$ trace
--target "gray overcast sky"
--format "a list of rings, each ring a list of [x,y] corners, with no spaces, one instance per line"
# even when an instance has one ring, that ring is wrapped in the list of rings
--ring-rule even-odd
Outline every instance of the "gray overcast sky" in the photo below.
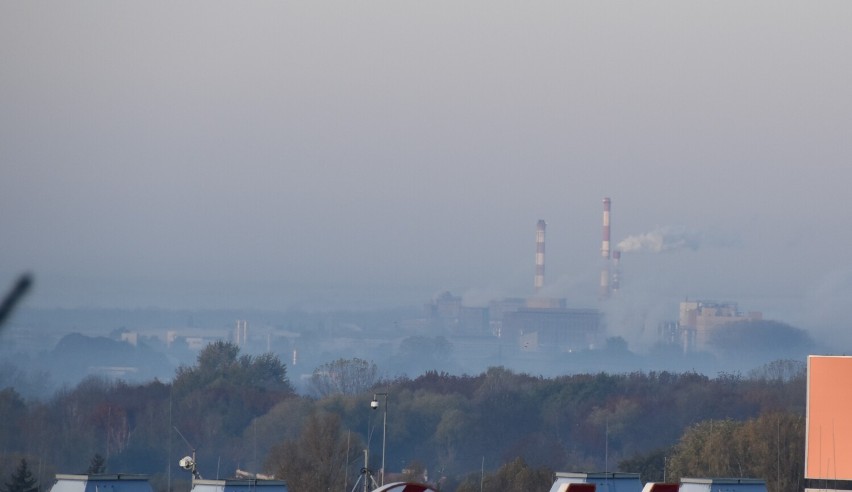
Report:
[[[0,17],[0,274],[10,283],[24,269],[35,273],[38,286],[27,302],[37,306],[289,307],[301,305],[418,304],[447,288],[473,301],[532,293],[535,223],[547,220],[547,276],[550,292],[581,304],[594,301],[599,265],[601,198],[612,196],[613,241],[663,228],[689,233],[698,246],[672,252],[624,254],[624,293],[677,301],[687,296],[739,301],[743,309],[763,309],[767,317],[849,324],[846,301],[852,296],[852,211],[848,189],[852,179],[852,3],[848,2],[272,2],[54,2],[1,0]]]

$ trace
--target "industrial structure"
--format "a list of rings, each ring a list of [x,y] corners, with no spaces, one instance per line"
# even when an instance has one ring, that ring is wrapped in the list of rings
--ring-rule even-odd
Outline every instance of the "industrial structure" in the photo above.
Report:
[[[610,292],[609,282],[610,278],[610,237],[611,229],[610,222],[611,200],[608,196],[603,199],[603,219],[601,255],[603,262],[600,280],[600,298],[605,299],[609,298]]]
[[[619,291],[620,287],[620,279],[621,273],[620,268],[621,250],[614,250],[612,253],[612,258],[611,265],[612,269],[611,274],[611,292],[614,296]]]
[[[611,249],[611,201],[610,197],[603,197],[602,233],[601,254],[602,263],[600,277],[599,299],[604,300],[609,299],[611,295],[620,289],[620,267],[621,251]],[[545,220],[539,219],[536,226],[535,245],[536,243],[535,258],[534,294],[539,296],[545,284],[545,246],[546,224]]]
[[[544,264],[545,248],[545,234],[546,224],[544,220],[539,220],[536,229],[536,242],[535,265],[535,272],[534,283],[535,293],[538,294],[541,290],[544,284],[545,262]]]
[[[545,285],[546,220],[540,219],[536,222],[535,243],[533,296],[526,298],[506,298],[491,301],[487,307],[464,307],[461,298],[445,291],[426,306],[426,315],[431,327],[452,336],[471,337],[494,337],[516,343],[522,351],[570,352],[599,346],[604,336],[603,314],[598,310],[591,308],[569,308],[566,299],[541,296]],[[607,300],[620,288],[620,251],[611,251],[611,199],[606,196],[603,200],[603,222],[601,251],[602,265],[600,281],[600,300]]]
[[[746,313],[740,312],[736,303],[728,302],[694,301],[685,301],[680,303],[678,326],[681,341],[685,352],[703,350],[707,348],[713,332],[723,326],[740,321],[757,321],[762,319],[762,313],[754,311]]]
[[[425,306],[426,315],[429,320],[433,330],[438,330],[450,335],[468,337],[489,336],[491,332],[489,321],[489,308],[463,306],[461,297],[453,295],[449,292],[444,292]]]
[[[534,293],[530,298],[506,298],[491,301],[487,307],[464,307],[461,298],[445,292],[427,306],[427,314],[432,326],[451,336],[474,337],[488,336],[515,342],[521,351],[570,352],[599,346],[605,337],[604,315],[598,309],[569,307],[565,299],[542,296],[545,285],[545,245],[546,221],[540,218],[536,223]],[[719,327],[740,321],[753,321],[763,319],[760,312],[741,313],[735,303],[723,303],[703,301],[685,301],[680,304],[680,315],[677,322],[660,324],[660,341],[680,346],[684,352],[707,350],[712,335]],[[604,197],[603,202],[600,281],[599,286],[599,300],[603,302],[611,299],[621,289],[621,250],[611,248],[611,225],[612,199]]]
[[[492,337],[512,342],[524,351],[568,352],[592,348],[599,345],[603,337],[603,315],[598,309],[568,308],[566,299],[541,297],[521,298],[509,298],[491,301],[485,308],[462,306],[462,298],[445,291],[425,307],[433,328],[452,336],[463,337]]]
[[[234,339],[234,343],[238,346],[242,347],[246,344],[248,336],[248,320],[236,320],[235,324]]]
[[[599,345],[603,337],[602,313],[595,309],[571,309],[563,308],[524,308],[505,314],[502,324],[502,335],[517,341],[522,351],[570,352],[592,348]]]

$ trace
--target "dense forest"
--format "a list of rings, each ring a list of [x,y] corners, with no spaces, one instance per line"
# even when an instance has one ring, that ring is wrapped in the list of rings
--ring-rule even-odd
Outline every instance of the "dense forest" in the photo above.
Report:
[[[91,377],[44,400],[26,400],[14,387],[0,390],[0,474],[11,478],[25,461],[42,491],[48,489],[56,473],[85,473],[94,464],[107,473],[147,473],[158,492],[189,490],[190,474],[176,465],[181,457],[194,454],[203,478],[232,478],[237,469],[274,475],[287,480],[293,492],[349,490],[359,478],[367,448],[370,468],[376,476],[384,459],[387,477],[429,482],[444,491],[547,491],[554,471],[616,471],[640,473],[644,481],[675,481],[682,477],[750,477],[766,479],[770,492],[803,489],[805,386],[804,362],[776,361],[746,375],[721,374],[714,378],[695,373],[643,372],[624,374],[577,374],[543,379],[495,366],[476,376],[429,372],[414,379],[378,380],[375,364],[359,359],[337,360],[316,368],[309,382],[311,395],[296,395],[284,365],[276,355],[242,356],[237,345],[217,341],[201,351],[194,366],[180,366],[170,384],[156,380],[140,385]]]

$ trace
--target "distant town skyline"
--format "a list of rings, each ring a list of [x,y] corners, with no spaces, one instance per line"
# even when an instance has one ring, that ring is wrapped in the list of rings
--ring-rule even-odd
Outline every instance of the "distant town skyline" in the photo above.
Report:
[[[10,286],[21,272],[33,272],[35,287],[24,302],[35,307],[114,307],[316,309],[420,304],[448,289],[474,305],[499,297],[534,295],[536,221],[547,221],[546,272],[540,295],[566,298],[575,306],[597,306],[602,197],[612,198],[612,244],[634,245],[622,258],[621,300],[603,308],[623,317],[671,318],[671,308],[684,298],[726,300],[828,337],[850,342],[852,272],[844,253],[852,250],[852,210],[848,190],[852,177],[852,64],[845,50],[852,40],[852,5],[841,2],[783,5],[766,2],[496,5],[490,2],[267,4],[234,5],[223,2],[148,2],[144,4],[5,2],[0,5],[0,243],[0,283]],[[673,248],[654,248],[667,239],[680,239]]]

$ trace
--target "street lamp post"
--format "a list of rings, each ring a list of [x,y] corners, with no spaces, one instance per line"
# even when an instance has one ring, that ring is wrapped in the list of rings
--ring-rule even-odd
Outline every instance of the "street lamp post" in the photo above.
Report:
[[[379,408],[378,396],[383,396],[385,405],[384,404],[383,425],[382,455],[382,461],[380,485],[384,486],[385,470],[386,430],[387,420],[388,398],[388,392],[382,393],[374,393],[371,403],[371,407],[374,411]]]

